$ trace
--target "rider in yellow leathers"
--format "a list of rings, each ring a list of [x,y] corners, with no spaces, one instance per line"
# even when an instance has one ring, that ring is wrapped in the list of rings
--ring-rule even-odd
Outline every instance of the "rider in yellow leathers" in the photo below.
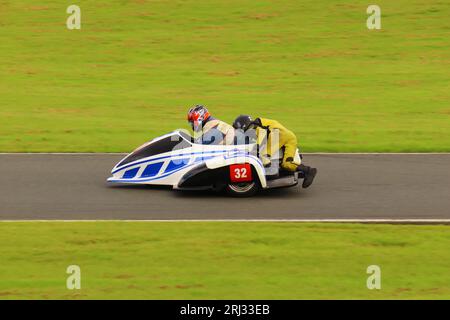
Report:
[[[317,172],[317,169],[302,164],[301,158],[297,151],[298,146],[297,139],[294,133],[286,128],[279,122],[275,120],[264,118],[256,118],[254,121],[249,115],[241,115],[236,118],[233,124],[233,128],[242,130],[245,132],[250,129],[256,130],[256,142],[260,147],[259,151],[261,160],[265,166],[271,165],[270,159],[274,152],[283,149],[284,153],[283,158],[280,166],[285,170],[293,172],[298,171],[303,175],[304,179],[302,186],[304,188],[309,187],[313,182]]]

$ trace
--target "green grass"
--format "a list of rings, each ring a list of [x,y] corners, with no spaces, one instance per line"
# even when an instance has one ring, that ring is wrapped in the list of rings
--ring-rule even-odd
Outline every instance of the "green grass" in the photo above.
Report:
[[[306,298],[373,299],[450,299],[450,237],[449,226],[438,226],[276,223],[203,223],[75,222],[1,222],[0,227],[0,299],[26,298],[91,299],[97,298],[204,299],[298,299]],[[366,285],[366,268],[370,265],[380,265],[382,275],[381,290],[367,290]],[[78,264],[81,268],[81,291],[66,290],[66,267]]]
[[[230,122],[241,113],[278,119],[297,134],[304,151],[449,152],[450,148],[450,34],[448,2],[419,0],[377,1],[382,10],[382,31],[369,31],[365,27],[367,1],[288,0],[272,1],[204,0],[114,1],[0,0],[0,152],[126,152],[149,139],[177,128],[186,127],[185,113],[189,105],[204,102],[217,117]],[[0,227],[0,299],[21,298],[323,298],[450,298],[450,244],[449,227],[273,223],[2,223]],[[70,291],[65,288],[65,269],[72,263],[82,267],[82,291]],[[367,265],[380,264],[383,276],[381,291],[369,291],[365,286]],[[68,31],[65,26],[67,5],[79,4],[82,11],[82,31]]]
[[[450,151],[450,51],[449,2],[420,0],[376,1],[382,10],[382,31],[368,31],[365,25],[367,1],[290,0],[272,1],[213,0],[103,1],[3,0],[0,5],[0,152],[84,151],[105,152],[128,151],[150,138],[186,125],[185,114],[188,105],[204,102],[217,117],[230,121],[240,113],[276,118],[295,131],[305,151]],[[69,32],[65,26],[67,5],[78,3],[82,11],[82,30]]]

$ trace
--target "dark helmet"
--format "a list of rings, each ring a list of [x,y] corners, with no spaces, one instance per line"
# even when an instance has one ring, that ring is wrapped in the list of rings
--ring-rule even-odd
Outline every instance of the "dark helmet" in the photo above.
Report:
[[[244,131],[246,131],[249,127],[252,121],[252,118],[248,115],[240,115],[235,119],[233,123],[233,127],[236,129],[240,129]]]
[[[193,130],[196,131],[200,130],[206,121],[210,118],[210,114],[205,106],[201,105],[197,105],[193,107],[188,111],[187,118],[188,121],[191,125]]]

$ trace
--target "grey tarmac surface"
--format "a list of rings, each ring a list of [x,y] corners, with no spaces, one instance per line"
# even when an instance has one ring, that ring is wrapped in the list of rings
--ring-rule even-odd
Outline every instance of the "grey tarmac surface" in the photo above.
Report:
[[[434,155],[349,155],[345,154],[323,155],[306,155],[305,163],[318,167],[319,172],[316,181],[310,189],[303,189],[299,186],[292,188],[266,191],[252,198],[237,199],[210,192],[184,192],[152,187],[108,185],[105,181],[115,163],[121,159],[123,155],[0,154],[0,220],[40,220],[53,219],[62,220],[107,219],[146,220],[187,219],[389,219],[450,219],[450,154]]]

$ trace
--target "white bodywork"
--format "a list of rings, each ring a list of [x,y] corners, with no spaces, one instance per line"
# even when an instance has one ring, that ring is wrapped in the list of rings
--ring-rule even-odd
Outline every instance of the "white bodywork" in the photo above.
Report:
[[[253,166],[257,174],[262,188],[267,188],[267,183],[265,175],[265,170],[260,159],[250,153],[254,146],[253,144],[241,145],[206,145],[189,142],[178,130],[171,133],[157,138],[143,145],[134,152],[138,151],[149,145],[169,137],[174,141],[177,139],[183,144],[183,148],[157,154],[130,162],[122,165],[121,163],[134,153],[121,160],[112,170],[112,175],[108,180],[109,182],[122,183],[161,185],[167,185],[177,188],[182,177],[191,170],[199,165],[204,164],[210,169],[220,168],[234,164],[248,163]]]

